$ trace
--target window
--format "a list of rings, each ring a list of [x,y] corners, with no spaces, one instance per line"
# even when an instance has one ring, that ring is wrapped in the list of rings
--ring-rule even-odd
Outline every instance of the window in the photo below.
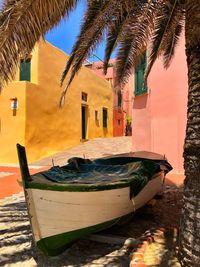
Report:
[[[30,59],[22,60],[21,59],[20,66],[20,81],[31,81],[31,59],[29,58]]]
[[[103,108],[103,128],[107,128],[107,123],[108,115],[107,108]]]
[[[10,106],[12,111],[12,115],[15,116],[17,115],[18,104],[18,100],[15,96],[14,98],[11,98],[10,101]]]
[[[119,91],[117,92],[118,100],[118,107],[121,107],[122,105],[122,95],[121,91]]]
[[[140,61],[135,71],[135,96],[138,96],[143,94],[147,92],[147,87],[145,84],[145,86],[143,85],[144,81],[144,75],[147,63],[146,60],[146,53],[145,53],[140,60]]]
[[[106,79],[112,86],[113,83],[112,78],[106,78]]]
[[[87,93],[82,92],[81,98],[83,102],[84,101],[87,102]]]
[[[99,111],[95,110],[95,121],[98,121],[98,112]]]

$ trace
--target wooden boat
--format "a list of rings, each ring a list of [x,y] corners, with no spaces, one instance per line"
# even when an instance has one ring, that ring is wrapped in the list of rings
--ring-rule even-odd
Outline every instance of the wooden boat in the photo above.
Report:
[[[55,169],[46,172],[30,175],[27,162],[25,148],[17,143],[18,154],[26,201],[34,239],[38,247],[47,255],[54,256],[62,252],[74,242],[84,236],[107,228],[117,223],[122,219],[144,205],[156,195],[161,189],[165,173],[171,168],[162,155],[147,152],[123,154],[115,156],[90,161],[76,158],[71,159],[68,165],[61,167],[61,174],[66,169],[74,175],[74,170],[82,166],[79,161],[84,161],[86,167],[93,168],[94,161],[97,166],[91,173],[96,177],[100,169],[100,176],[102,176],[101,170],[103,165],[106,165],[106,174],[103,172],[103,179],[91,181],[91,176],[78,179],[69,179],[63,180],[55,175]],[[124,169],[130,174],[135,176],[127,179],[118,167]],[[155,170],[151,173],[146,170],[145,164],[153,166]],[[112,163],[114,167],[114,174],[109,170]],[[53,178],[47,176],[53,173]],[[140,159],[145,155],[146,159]],[[82,172],[78,169],[78,175]]]

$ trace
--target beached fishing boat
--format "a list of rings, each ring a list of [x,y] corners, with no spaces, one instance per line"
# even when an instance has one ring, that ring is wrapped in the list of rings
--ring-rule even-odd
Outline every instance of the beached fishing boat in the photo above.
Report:
[[[117,223],[122,219],[129,215],[152,199],[161,189],[165,174],[172,168],[162,155],[147,152],[123,154],[91,161],[90,159],[73,158],[69,160],[67,165],[62,167],[55,166],[46,171],[30,175],[27,162],[25,148],[18,144],[17,147],[22,178],[27,206],[34,239],[37,245],[45,254],[53,256],[62,252],[74,242],[83,237],[90,234],[107,228]]]

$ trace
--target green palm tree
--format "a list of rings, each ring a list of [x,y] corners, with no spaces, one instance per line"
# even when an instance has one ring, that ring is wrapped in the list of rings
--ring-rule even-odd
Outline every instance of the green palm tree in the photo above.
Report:
[[[179,247],[179,260],[182,266],[199,266],[200,262],[200,150],[200,27],[200,4],[198,0],[87,0],[87,7],[80,32],[61,78],[61,84],[65,81],[66,74],[71,73],[61,99],[61,105],[67,90],[76,74],[81,67],[84,61],[96,47],[105,34],[106,38],[106,47],[104,65],[104,72],[106,72],[111,54],[114,48],[118,47],[116,66],[117,79],[116,86],[123,86],[138,63],[144,51],[148,50],[148,65],[145,76],[146,80],[157,57],[162,55],[164,59],[164,67],[168,67],[173,57],[175,48],[182,31],[185,33],[186,47],[186,53],[188,69],[188,101],[187,124],[184,152],[184,164],[186,179],[185,178],[184,201],[180,228]],[[5,0],[0,15],[0,84],[2,85],[14,77],[20,58],[24,58],[29,55],[39,38],[55,25],[75,7],[78,1],[72,0]]]

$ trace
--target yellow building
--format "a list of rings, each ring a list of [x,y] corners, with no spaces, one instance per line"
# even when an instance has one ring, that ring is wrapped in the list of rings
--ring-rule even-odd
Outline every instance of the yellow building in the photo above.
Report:
[[[90,139],[98,137],[111,137],[113,132],[112,126],[113,122],[112,108],[113,102],[111,85],[84,66],[76,77],[67,93],[64,107],[60,110],[59,101],[62,90],[59,85],[60,77],[67,60],[68,56],[64,53],[47,42],[40,41],[36,46],[29,60],[25,62],[21,63],[21,67],[16,80],[4,88],[0,95],[0,163],[14,163],[18,162],[16,150],[16,142],[26,146],[29,162],[33,162],[39,159],[80,143],[83,139]]]

